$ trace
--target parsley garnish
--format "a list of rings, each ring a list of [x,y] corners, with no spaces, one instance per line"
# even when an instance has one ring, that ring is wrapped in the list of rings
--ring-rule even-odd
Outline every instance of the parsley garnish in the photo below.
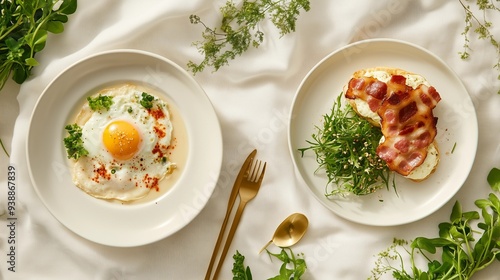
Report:
[[[109,110],[109,109],[113,103],[112,97],[104,95],[99,94],[96,98],[88,97],[87,96],[87,100],[90,107],[93,111],[98,111],[104,109]]]
[[[222,17],[219,27],[211,28],[204,23],[198,15],[192,15],[189,17],[192,24],[199,24],[203,25],[204,29],[202,33],[203,41],[197,41],[192,44],[197,47],[199,53],[204,54],[204,60],[199,64],[189,61],[187,66],[191,69],[193,73],[202,72],[206,66],[212,66],[216,72],[220,67],[228,64],[228,61],[245,52],[251,46],[256,48],[263,42],[264,34],[257,26],[268,17],[271,21],[279,30],[281,36],[289,33],[295,31],[297,18],[301,10],[310,11],[310,4],[309,0],[244,0],[238,7],[233,1],[229,0],[220,9]]]
[[[149,93],[143,92],[141,96],[140,104],[145,108],[147,109],[151,109],[152,108],[154,99],[155,99],[154,96],[147,94]]]
[[[65,128],[70,135],[64,138],[64,145],[67,151],[68,158],[78,160],[82,156],[88,155],[88,151],[83,147],[82,132],[82,128],[76,124],[68,125]]]
[[[236,252],[233,256],[234,261],[232,270],[233,276],[233,280],[252,280],[252,276],[251,271],[249,267],[244,265],[245,256],[241,255],[239,251],[236,251]]]
[[[299,149],[303,156],[306,150],[314,150],[319,165],[318,170],[323,169],[328,177],[325,196],[344,195],[351,193],[358,195],[365,195],[370,194],[384,186],[389,187],[391,173],[384,161],[376,155],[376,149],[383,134],[379,128],[372,125],[368,121],[357,115],[348,103],[345,107],[341,106],[342,93],[337,99],[330,113],[323,116],[323,127],[316,126],[317,132],[312,135],[312,140],[307,140],[309,147]],[[335,185],[330,189],[331,182]],[[393,188],[396,185],[393,180]]]

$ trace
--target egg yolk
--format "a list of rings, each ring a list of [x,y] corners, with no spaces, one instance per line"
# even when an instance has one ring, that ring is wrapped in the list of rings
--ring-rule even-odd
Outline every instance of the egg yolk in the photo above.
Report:
[[[125,160],[129,159],[135,155],[138,151],[141,140],[140,134],[137,130],[133,125],[126,121],[121,120],[117,120],[109,123],[106,127],[103,132],[103,143],[106,148],[111,155],[116,159],[121,160]]]

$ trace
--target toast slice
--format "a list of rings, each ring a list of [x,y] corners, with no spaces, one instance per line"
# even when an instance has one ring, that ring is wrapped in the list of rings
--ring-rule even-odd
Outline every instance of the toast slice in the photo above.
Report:
[[[416,89],[420,87],[427,88],[431,87],[429,83],[423,76],[397,68],[385,67],[377,67],[373,68],[367,68],[354,72],[349,82],[344,88],[345,97],[356,113],[370,122],[373,126],[381,127],[382,122],[384,122],[383,116],[380,115],[380,107],[388,96],[387,84],[392,83],[392,79],[395,75],[400,78],[400,81],[404,81],[404,86]],[[432,136],[432,140],[427,144],[426,151],[423,155],[425,159],[417,166],[413,168],[410,172],[401,172],[394,170],[409,179],[418,182],[422,181],[429,177],[436,169],[438,165],[440,157],[439,150],[436,142]],[[365,85],[364,91],[371,93],[360,99],[353,91],[360,90],[361,86],[356,82],[363,78],[368,84],[373,85],[370,89]],[[439,94],[437,92],[436,103],[440,100]],[[382,144],[385,140],[385,136],[381,140]],[[431,130],[435,129],[435,123]],[[434,118],[436,122],[438,118]]]

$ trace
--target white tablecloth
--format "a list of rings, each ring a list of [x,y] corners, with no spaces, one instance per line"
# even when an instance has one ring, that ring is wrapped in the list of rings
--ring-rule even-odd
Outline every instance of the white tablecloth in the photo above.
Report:
[[[222,279],[231,279],[232,252],[238,250],[247,257],[245,263],[251,267],[255,279],[266,279],[278,273],[279,262],[271,262],[266,254],[256,254],[282,219],[293,212],[303,212],[310,220],[309,231],[301,242],[293,247],[295,253],[304,253],[309,267],[303,279],[366,279],[374,265],[375,255],[390,245],[394,236],[411,239],[417,236],[436,236],[438,223],[448,219],[453,204],[458,198],[465,208],[472,209],[474,199],[485,197],[490,190],[486,180],[487,173],[494,166],[500,166],[500,113],[500,102],[498,72],[492,68],[498,55],[490,44],[471,35],[472,56],[470,61],[462,61],[459,56],[463,43],[464,13],[459,1],[410,0],[358,1],[311,0],[311,11],[300,15],[296,32],[280,38],[269,22],[261,26],[267,37],[259,49],[252,49],[215,73],[209,70],[195,76],[213,104],[221,125],[224,144],[221,173],[214,193],[198,216],[184,228],[166,239],[145,246],[130,248],[115,248],[96,244],[80,237],[67,229],[54,218],[36,195],[28,174],[25,148],[29,118],[42,91],[62,70],[82,58],[106,50],[129,48],[149,51],[165,57],[184,67],[189,60],[200,61],[201,57],[191,43],[201,38],[201,26],[189,24],[189,14],[198,14],[211,26],[219,16],[218,8],[226,1],[161,1],[157,0],[125,1],[114,0],[100,1],[79,0],[77,12],[71,16],[62,35],[49,35],[46,48],[36,56],[41,65],[35,67],[32,77],[21,86],[9,82],[0,95],[0,134],[11,154],[10,159],[1,153],[1,182],[0,279],[203,279],[224,214],[229,193],[241,162],[252,148],[258,148],[258,157],[268,162],[265,182],[256,199],[248,204],[222,271]],[[312,67],[331,52],[350,43],[368,38],[394,38],[417,44],[441,57],[461,78],[474,101],[479,123],[479,144],[476,159],[469,177],[459,192],[438,211],[419,221],[402,226],[376,227],[362,225],[347,221],[321,206],[296,176],[287,145],[287,123],[293,97],[301,81]],[[8,270],[8,238],[6,206],[6,174],[9,163],[17,167],[17,182],[16,273]],[[497,261],[485,271],[479,273],[475,279],[497,279],[500,265]],[[498,38],[500,23],[497,12],[493,31]]]

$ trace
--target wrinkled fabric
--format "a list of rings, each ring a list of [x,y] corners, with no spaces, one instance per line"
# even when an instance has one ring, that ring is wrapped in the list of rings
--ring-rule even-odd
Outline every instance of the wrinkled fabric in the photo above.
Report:
[[[304,253],[308,266],[304,279],[366,279],[374,265],[376,254],[389,246],[394,237],[410,239],[420,236],[437,236],[437,224],[448,219],[454,202],[459,199],[465,208],[471,209],[475,199],[485,197],[490,191],[486,179],[488,171],[495,166],[500,167],[500,115],[498,111],[500,104],[498,73],[493,67],[497,54],[488,42],[471,35],[472,54],[469,61],[462,61],[459,56],[463,43],[464,13],[459,1],[407,0],[361,1],[311,0],[311,10],[298,16],[296,32],[281,37],[271,24],[265,22],[260,28],[267,36],[259,48],[250,50],[213,74],[211,68],[194,76],[209,97],[218,116],[223,136],[223,160],[216,188],[207,204],[193,221],[172,236],[149,245],[131,248],[117,248],[100,245],[84,239],[67,229],[53,217],[37,196],[29,178],[26,156],[26,142],[29,120],[37,100],[47,85],[64,69],[79,60],[102,51],[117,49],[139,49],[159,54],[185,68],[188,61],[200,62],[202,57],[191,43],[201,39],[202,26],[189,24],[189,15],[196,14],[213,26],[219,17],[218,7],[226,1],[201,1],[117,0],[97,1],[79,0],[77,12],[71,16],[62,34],[49,34],[45,50],[36,55],[40,65],[34,68],[32,76],[21,87],[10,84],[2,94],[2,138],[8,140],[11,154],[9,159],[2,155],[1,186],[0,279],[203,279],[225,212],[229,194],[240,165],[251,149],[258,148],[258,157],[268,162],[265,182],[257,197],[248,204],[223,267],[220,279],[231,279],[232,255],[236,250],[246,256],[245,263],[251,267],[255,279],[266,279],[278,274],[280,261],[271,261],[265,253],[257,254],[283,218],[294,212],[302,212],[309,217],[310,229],[301,242],[293,247],[295,253]],[[299,84],[314,65],[331,52],[350,43],[369,38],[392,38],[407,41],[427,49],[437,55],[453,69],[464,83],[475,105],[479,124],[479,142],[477,154],[471,173],[461,190],[439,210],[422,220],[403,226],[379,227],[366,226],[347,221],[323,207],[297,177],[288,149],[287,130],[291,105]],[[6,221],[6,171],[8,164],[17,167],[17,185],[16,272],[9,271]],[[497,261],[491,267],[477,275],[477,279],[495,279],[500,265]],[[500,22],[496,16],[494,34],[499,34]],[[275,246],[269,246],[270,251],[279,251]]]

